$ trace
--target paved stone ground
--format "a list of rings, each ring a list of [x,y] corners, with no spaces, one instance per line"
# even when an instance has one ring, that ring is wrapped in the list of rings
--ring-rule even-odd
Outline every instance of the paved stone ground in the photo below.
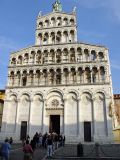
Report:
[[[102,150],[106,153],[104,154],[101,150],[101,148],[99,148],[99,154],[101,158],[95,158],[96,154],[95,146],[92,144],[85,144],[83,145],[84,153],[84,157],[77,157],[77,145],[66,145],[63,147],[59,148],[56,150],[54,155],[52,159],[50,160],[55,160],[53,159],[60,160],[74,160],[78,159],[83,160],[98,160],[102,159],[104,160],[106,159],[111,160],[115,160],[119,159],[120,160],[120,145],[102,145]],[[24,154],[22,150],[22,145],[20,144],[13,144],[12,147],[10,155],[10,160],[23,160],[23,156]],[[37,148],[34,154],[34,160],[46,160],[46,149],[42,148],[38,149]]]
[[[22,145],[20,144],[16,144],[12,145],[12,146],[10,154],[10,160],[23,160],[24,153],[23,153],[22,149]],[[34,160],[39,160],[43,159],[43,158],[46,154],[46,149],[42,148],[38,148],[40,149],[36,149],[34,153]]]
[[[64,160],[68,159],[73,160],[77,159],[84,160],[97,160],[101,159],[106,160],[106,159],[111,160],[115,160],[119,159],[120,160],[120,145],[101,145],[101,147],[99,147],[99,157],[96,157],[97,153],[96,155],[96,149],[94,144],[84,144],[83,147],[84,153],[84,157],[77,157],[77,145],[65,145],[65,147],[62,147],[57,150],[54,155],[52,159],[52,160],[56,159],[57,160]],[[45,160],[45,158],[43,159]]]

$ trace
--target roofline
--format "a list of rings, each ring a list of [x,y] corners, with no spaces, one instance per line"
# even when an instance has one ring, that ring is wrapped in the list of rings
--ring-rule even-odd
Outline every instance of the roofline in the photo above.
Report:
[[[100,47],[104,48],[108,50],[108,48],[106,46],[97,44],[92,44],[85,42],[76,42],[74,43],[64,43],[58,44],[54,44],[55,46],[58,45],[73,44],[83,44],[93,46]],[[40,45],[32,45],[30,46],[29,46],[25,48],[23,48],[14,52],[11,52],[11,54],[14,54],[18,52],[22,51],[26,49],[28,49],[32,47],[40,47]],[[44,46],[51,46],[51,44],[46,44],[48,45],[41,45]]]
[[[5,89],[0,89],[0,92],[5,93]]]
[[[113,95],[114,99],[120,99],[120,94],[115,94]]]
[[[39,16],[35,19],[40,19],[50,15],[56,13],[58,13],[68,15],[77,15],[75,13],[77,12],[71,12],[69,13],[65,12],[57,11],[55,12],[51,12],[41,16]]]

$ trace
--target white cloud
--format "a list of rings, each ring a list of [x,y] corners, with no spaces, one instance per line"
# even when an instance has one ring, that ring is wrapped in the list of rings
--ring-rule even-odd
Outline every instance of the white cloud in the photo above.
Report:
[[[96,8],[105,7],[107,4],[107,0],[77,0],[80,5],[86,8]]]
[[[16,43],[12,40],[6,37],[0,36],[0,49],[5,49],[16,50],[18,47]]]
[[[104,34],[93,31],[83,30],[79,30],[79,34],[82,35],[83,35],[88,38],[92,37],[93,38],[105,38],[107,36]]]
[[[111,67],[114,69],[120,70],[120,63],[118,61],[114,60],[112,60],[111,63]]]
[[[120,22],[120,0],[110,0],[110,5],[113,13]]]
[[[111,12],[111,16],[112,16],[116,17],[116,21],[117,19],[120,23],[120,0],[73,0],[77,2],[77,4],[83,7],[91,9],[96,8],[105,8]]]

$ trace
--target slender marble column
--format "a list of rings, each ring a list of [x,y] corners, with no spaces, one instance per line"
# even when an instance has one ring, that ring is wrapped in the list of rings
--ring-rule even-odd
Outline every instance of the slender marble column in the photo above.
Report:
[[[33,103],[33,101],[34,100],[30,99],[29,104],[29,111],[28,124],[28,133],[30,136],[31,128],[31,103]]]
[[[77,101],[77,134],[79,137],[80,133],[80,98],[78,98]]]
[[[64,103],[64,121],[63,119],[64,123],[63,132],[64,136],[66,133],[66,118],[65,120],[66,114],[66,110],[65,112],[66,108],[66,103],[67,99],[65,98],[63,99]]]
[[[42,109],[42,117],[41,130],[42,135],[43,133],[44,129],[43,131],[44,127],[44,100],[41,101],[43,102]]]
[[[18,104],[20,101],[21,100],[17,100],[16,103],[16,112],[15,121],[15,125],[14,132],[16,133],[17,132],[17,128],[18,118]]]

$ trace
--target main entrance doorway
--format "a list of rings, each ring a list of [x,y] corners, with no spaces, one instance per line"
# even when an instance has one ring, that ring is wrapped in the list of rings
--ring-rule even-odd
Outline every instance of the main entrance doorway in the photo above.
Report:
[[[21,123],[21,127],[20,140],[26,139],[27,131],[27,121],[22,121]]]
[[[60,134],[60,115],[50,115],[50,122],[49,131],[50,133],[55,132],[58,134]]]
[[[84,122],[84,141],[89,142],[91,141],[91,122]]]

